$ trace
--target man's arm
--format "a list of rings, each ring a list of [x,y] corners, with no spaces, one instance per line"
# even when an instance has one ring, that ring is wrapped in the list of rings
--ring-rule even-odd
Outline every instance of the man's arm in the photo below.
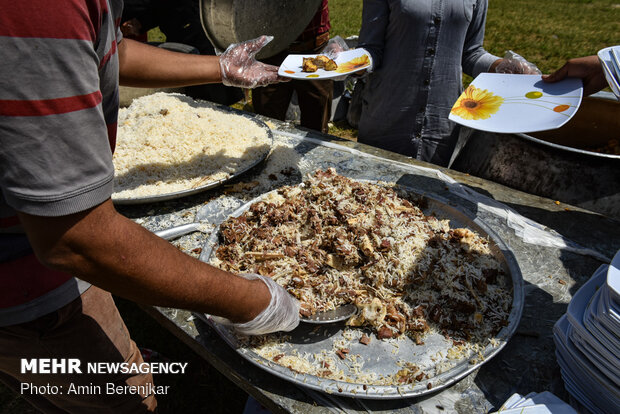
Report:
[[[218,56],[189,54],[170,51],[129,39],[124,39],[118,44],[119,66],[119,81],[121,85],[137,87],[176,87],[221,82],[221,74]]]
[[[607,82],[604,75],[603,69],[599,60],[595,54],[591,56],[581,57],[568,60],[563,66],[551,74],[542,76],[543,81],[551,83],[565,79],[567,77],[576,77],[582,79],[584,87],[584,95],[586,96],[598,92],[607,86]]]
[[[109,200],[93,208],[73,215],[57,217],[42,217],[21,213],[19,217],[28,235],[33,248],[40,261],[50,267],[65,271],[120,296],[140,303],[194,310],[226,317],[233,322],[245,322],[251,320],[267,307],[270,301],[270,294],[266,285],[260,280],[251,281],[208,265],[183,253],[167,242],[119,214]]]
[[[265,64],[256,60],[255,55],[273,38],[268,36],[261,37],[231,46],[219,56],[188,54],[170,51],[128,39],[124,39],[118,44],[119,66],[119,83],[124,86],[143,87],[174,87],[196,85],[208,83],[221,82],[225,85],[247,88],[251,88],[291,80],[278,75],[278,67]]]

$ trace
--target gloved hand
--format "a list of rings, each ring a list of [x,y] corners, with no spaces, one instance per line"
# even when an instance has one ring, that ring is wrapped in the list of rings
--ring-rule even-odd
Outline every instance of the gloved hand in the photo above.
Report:
[[[337,57],[341,52],[349,50],[349,48],[344,39],[343,40],[340,36],[336,36],[329,40],[327,44],[323,49],[320,54],[325,55],[332,60],[337,58]]]
[[[219,56],[222,81],[223,85],[245,88],[253,88],[279,82],[288,81],[291,79],[278,76],[278,67],[259,62],[255,59],[255,55],[267,44],[273,39],[273,36],[264,36],[236,44],[231,45]]]
[[[335,60],[341,52],[350,50],[345,40],[339,36],[335,36],[335,37],[329,40],[327,44],[322,50],[320,54],[325,55],[330,59]],[[369,67],[367,67],[365,71],[361,71],[350,74],[334,78],[332,79],[338,81],[345,80],[349,76],[357,78],[361,77],[367,73],[372,71],[372,58],[370,58],[371,62]],[[370,53],[367,54],[370,56]]]
[[[542,72],[538,69],[536,65],[528,61],[524,58],[511,50],[508,50],[503,58],[500,62],[495,68],[496,73],[525,74],[542,74]]]
[[[299,323],[299,316],[300,306],[299,302],[271,278],[256,274],[240,274],[248,280],[258,279],[262,280],[267,286],[271,295],[271,299],[269,305],[257,316],[253,320],[243,323],[233,323],[225,318],[212,316],[212,319],[219,323],[232,326],[237,333],[245,335],[258,335],[270,333],[278,331],[290,331],[296,328]]]

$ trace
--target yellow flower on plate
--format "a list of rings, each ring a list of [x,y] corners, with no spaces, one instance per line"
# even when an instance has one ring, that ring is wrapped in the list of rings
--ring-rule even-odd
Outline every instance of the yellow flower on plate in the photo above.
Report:
[[[467,89],[463,92],[454,105],[451,111],[451,113],[464,119],[471,120],[487,119],[493,114],[497,112],[504,101],[502,97],[489,92],[485,89],[478,89],[473,85],[469,85]]]
[[[347,62],[342,63],[338,65],[336,72],[341,73],[351,72],[351,71],[365,67],[370,65],[370,60],[368,55],[364,54],[364,55],[355,58]]]

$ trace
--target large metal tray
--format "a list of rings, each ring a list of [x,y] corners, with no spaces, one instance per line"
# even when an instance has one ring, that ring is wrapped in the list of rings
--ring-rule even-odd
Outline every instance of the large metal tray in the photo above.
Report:
[[[112,198],[113,203],[120,205],[139,204],[164,201],[176,199],[199,193],[219,186],[241,175],[259,164],[267,158],[273,147],[273,134],[270,128],[262,121],[247,113],[230,108],[218,106],[206,102],[196,101],[196,102],[206,104],[209,108],[223,112],[230,113],[245,117],[255,123],[266,131],[268,136],[269,144],[265,151],[251,163],[231,172],[228,177],[218,180],[212,181],[196,187],[174,192],[167,193],[149,196],[128,198],[115,198],[113,193]]]
[[[393,399],[419,396],[439,390],[456,382],[475,370],[495,356],[506,344],[515,331],[520,320],[524,303],[523,281],[520,269],[509,247],[480,219],[470,217],[439,198],[420,194],[413,189],[399,186],[399,188],[424,198],[428,206],[423,210],[426,215],[432,214],[441,219],[449,219],[451,227],[466,227],[489,239],[493,253],[502,264],[505,271],[512,278],[513,297],[512,306],[507,325],[496,335],[497,345],[489,345],[482,351],[483,359],[475,361],[474,357],[457,361],[455,365],[440,374],[416,383],[398,386],[370,385],[360,382],[347,382],[321,378],[313,375],[298,373],[265,358],[245,347],[230,329],[211,320],[209,315],[196,314],[196,316],[205,321],[234,349],[244,358],[259,367],[279,377],[301,386],[331,394],[358,398],[377,399]],[[364,362],[364,370],[381,375],[392,375],[402,368],[398,361],[406,360],[419,366],[442,363],[441,359],[432,361],[431,357],[436,357],[438,351],[446,351],[449,347],[444,338],[438,334],[425,337],[425,345],[417,345],[409,338],[402,339],[397,342],[377,340],[373,334],[370,346],[362,345],[356,340],[349,341],[350,354],[360,354]],[[289,346],[284,353],[313,354],[332,349],[335,341],[342,341],[342,334],[345,328],[344,323],[320,326],[301,323],[290,335]],[[203,262],[208,262],[217,245],[219,231],[215,230],[205,243],[200,258]],[[236,209],[230,216],[237,217],[247,210],[250,205],[264,197],[263,195]],[[341,361],[343,371],[351,370],[346,361]],[[359,335],[365,331],[368,335],[369,330],[357,329]]]

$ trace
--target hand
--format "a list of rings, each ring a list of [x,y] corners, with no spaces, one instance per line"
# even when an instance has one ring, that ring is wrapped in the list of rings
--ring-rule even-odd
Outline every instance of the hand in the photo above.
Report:
[[[130,38],[140,36],[142,33],[142,25],[140,21],[135,18],[129,20],[122,23],[120,28],[122,33],[124,37]]]
[[[273,39],[273,36],[263,36],[258,38],[240,43],[231,45],[219,56],[222,81],[223,85],[245,88],[253,88],[266,85],[291,80],[288,78],[278,76],[278,67],[271,65],[267,65],[256,60],[255,55],[267,44]]]
[[[584,86],[584,95],[589,95],[599,91],[607,86],[603,70],[600,61],[596,55],[591,56],[576,58],[568,60],[562,67],[551,74],[542,76],[543,81],[551,83],[565,79],[567,77],[574,77],[581,78]]]
[[[505,53],[504,59],[500,59],[494,63],[494,71],[497,73],[524,74],[542,74],[535,64],[531,63],[521,56],[510,50]]]
[[[224,318],[216,317],[212,318],[217,322],[232,326],[236,332],[245,335],[259,335],[279,331],[290,331],[296,328],[299,323],[299,315],[300,305],[298,301],[272,279],[267,277],[256,274],[240,274],[247,279],[259,279],[264,282],[267,286],[271,295],[271,299],[269,305],[257,316],[253,320],[243,323],[232,323]]]
[[[337,58],[337,57],[341,52],[349,50],[349,48],[345,41],[340,36],[336,36],[329,40],[327,44],[323,49],[320,54],[325,55],[332,60]]]

